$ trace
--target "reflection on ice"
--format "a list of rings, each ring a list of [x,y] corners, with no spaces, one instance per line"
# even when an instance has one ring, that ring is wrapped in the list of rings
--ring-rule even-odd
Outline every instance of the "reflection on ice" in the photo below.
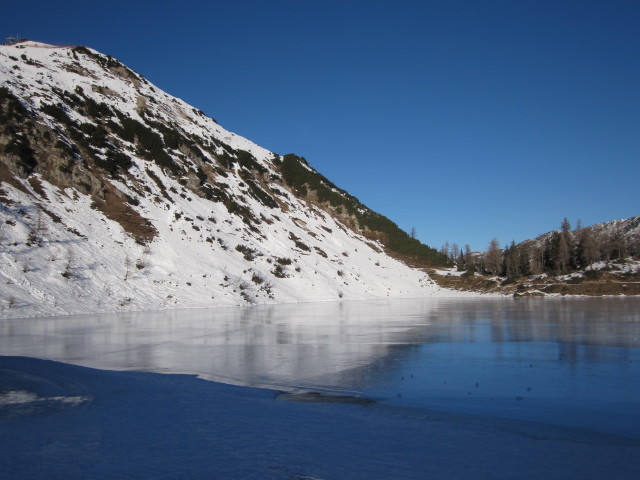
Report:
[[[591,428],[640,437],[640,376],[640,298],[588,299],[441,299],[299,304],[226,309],[155,312],[0,321],[0,352],[4,355],[25,355],[99,368],[197,374],[204,378],[238,384],[286,389],[306,388],[350,391],[413,407],[461,411]]]
[[[26,355],[106,369],[125,369],[180,373],[194,373],[206,378],[241,384],[278,386],[305,385],[316,377],[336,374],[345,370],[366,365],[387,352],[387,346],[420,342],[409,333],[416,327],[426,325],[437,302],[424,303],[417,309],[415,304],[395,305],[391,302],[346,302],[340,303],[299,304],[230,309],[171,311],[65,317],[42,319],[8,320],[0,323],[0,348],[4,355]]]

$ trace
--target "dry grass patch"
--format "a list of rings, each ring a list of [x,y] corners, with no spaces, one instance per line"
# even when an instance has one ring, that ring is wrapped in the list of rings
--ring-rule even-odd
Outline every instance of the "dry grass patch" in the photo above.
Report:
[[[115,188],[111,185],[107,183],[107,190],[104,195],[104,199],[95,199],[91,207],[101,212],[108,218],[120,224],[124,230],[140,243],[148,243],[157,235],[157,231],[150,221],[141,215],[136,211],[123,199],[115,193]]]

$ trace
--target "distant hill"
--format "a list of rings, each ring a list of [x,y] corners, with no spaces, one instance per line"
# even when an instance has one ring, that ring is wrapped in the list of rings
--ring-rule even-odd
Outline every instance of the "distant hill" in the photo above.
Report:
[[[130,309],[149,309],[402,296],[448,295],[422,271],[411,267],[446,267],[449,259],[410,236],[389,219],[373,211],[317,172],[302,156],[275,154],[225,129],[201,111],[164,92],[114,58],[85,47],[59,47],[28,41],[0,47],[0,314],[4,316],[44,315]]]
[[[467,290],[490,291],[520,295],[559,294],[594,295],[640,295],[640,215],[632,218],[611,221],[573,230],[566,218],[559,229],[502,249],[494,241],[486,252],[463,255],[457,260],[457,271],[434,276],[442,286]]]

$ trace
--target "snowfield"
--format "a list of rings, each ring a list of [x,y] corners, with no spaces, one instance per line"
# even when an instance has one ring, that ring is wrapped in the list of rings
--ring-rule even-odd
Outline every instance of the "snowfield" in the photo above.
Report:
[[[29,196],[13,189],[8,197],[16,206],[0,211],[0,221],[11,222],[20,214],[15,209],[24,210],[23,222],[13,225],[0,250],[2,305],[1,317],[21,317],[129,310],[156,310],[168,308],[202,308],[260,303],[281,303],[395,297],[454,296],[462,294],[440,288],[423,272],[413,269],[370,247],[364,240],[329,217],[308,218],[301,207],[298,215],[305,218],[306,229],[322,230],[323,225],[333,231],[322,233],[322,248],[328,258],[292,249],[282,238],[282,227],[311,239],[293,219],[285,218],[277,225],[265,225],[264,237],[257,245],[234,218],[214,209],[196,196],[177,202],[171,211],[161,210],[151,202],[143,207],[161,233],[147,246],[139,245],[117,224],[90,207],[91,200],[76,192],[61,192],[43,182],[47,197],[56,200],[48,205],[53,214],[65,217],[65,223],[57,223],[47,216],[32,219],[29,213],[35,209]],[[43,226],[42,246],[25,246],[32,223],[41,222]],[[198,231],[186,218],[205,217],[220,218],[213,226],[202,221]],[[255,250],[254,258],[250,262],[235,248],[239,245],[246,245]],[[282,267],[286,278],[277,278],[273,273],[282,258],[292,261]],[[211,235],[217,239],[212,242],[206,241]]]

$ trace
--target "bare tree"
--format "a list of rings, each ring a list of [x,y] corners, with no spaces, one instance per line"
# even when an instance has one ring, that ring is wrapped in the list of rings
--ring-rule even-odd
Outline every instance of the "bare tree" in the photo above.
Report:
[[[458,261],[458,258],[460,254],[460,249],[457,243],[454,242],[450,250],[450,258],[454,261]]]
[[[540,274],[544,272],[545,249],[539,245],[534,245],[530,251],[530,268],[531,274]]]
[[[616,229],[609,239],[608,244],[608,249],[610,253],[610,257],[617,259],[620,259],[626,256],[627,246],[626,238],[622,232],[618,229]]]
[[[27,244],[36,244],[41,247],[46,233],[46,226],[42,214],[41,210],[38,209],[34,223],[31,227],[28,235]]]
[[[72,278],[74,274],[73,271],[75,267],[76,260],[75,259],[75,253],[70,247],[67,251],[64,273],[63,271],[62,276],[68,279]]]
[[[636,257],[640,256],[640,232],[629,239],[629,254],[632,256]]]
[[[441,248],[441,254],[447,257],[449,256],[449,250],[450,248],[449,243],[447,240],[444,245]]]
[[[500,274],[501,270],[502,260],[502,253],[499,246],[498,238],[493,238],[490,242],[489,246],[485,255],[485,270],[490,273],[496,275]]]
[[[12,296],[9,296],[6,301],[7,307],[8,309],[12,309],[16,307],[17,303],[16,298]]]

